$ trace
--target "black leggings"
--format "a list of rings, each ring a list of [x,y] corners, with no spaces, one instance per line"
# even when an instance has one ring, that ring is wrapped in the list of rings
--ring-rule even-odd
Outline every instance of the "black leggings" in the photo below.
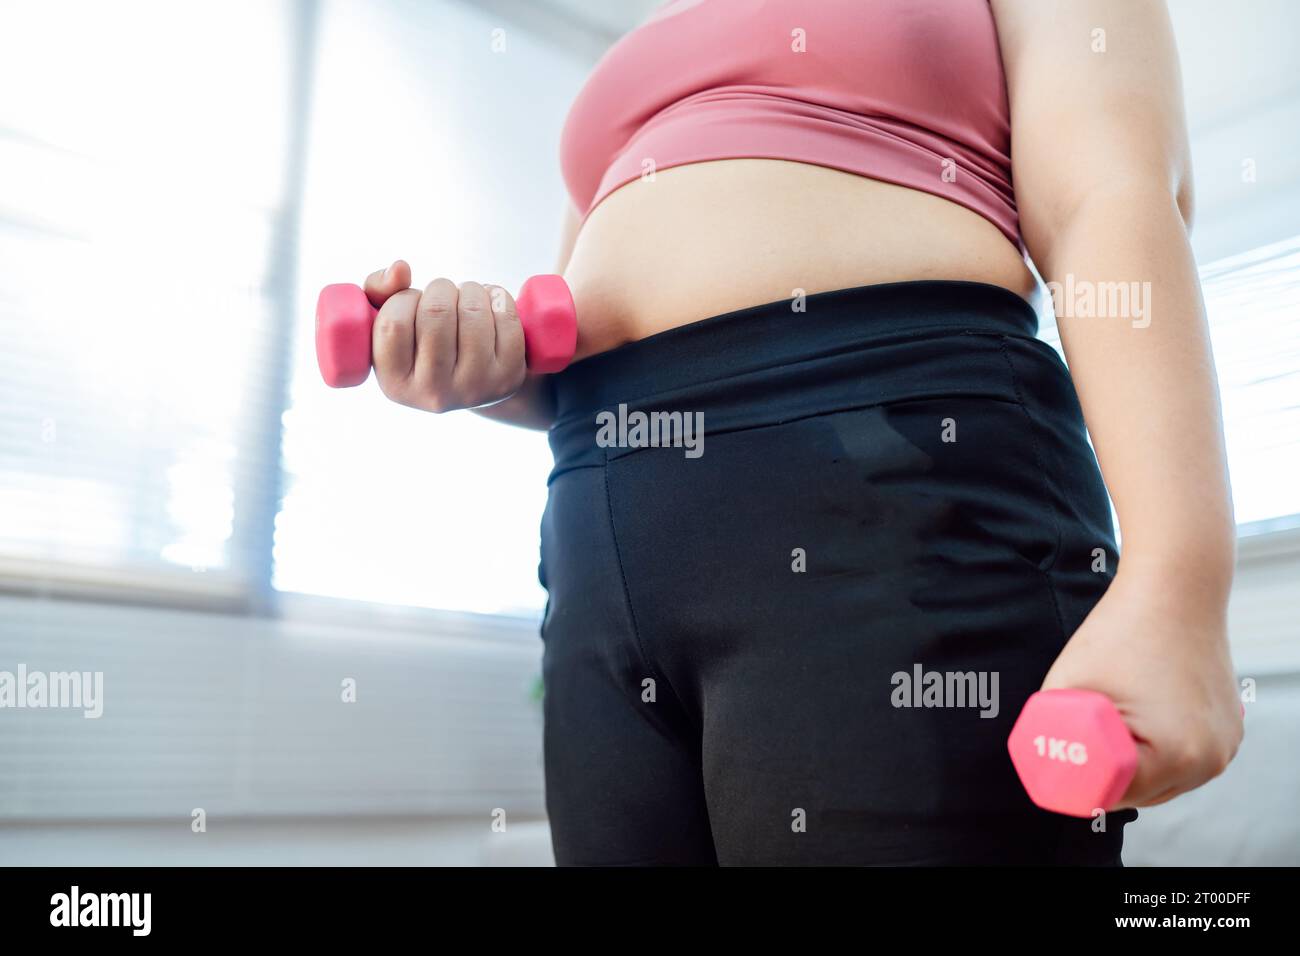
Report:
[[[541,580],[550,595],[543,623],[546,799],[559,864],[1118,864],[1127,810],[1099,823],[1038,811],[1022,792],[1005,741],[1020,708],[1113,577],[1117,557],[1107,498],[1068,372],[1052,348],[1035,339],[1036,315],[1017,295],[992,286],[961,282],[908,282],[842,290],[745,309],[668,331],[577,363],[554,378],[559,415],[549,437],[555,458],[542,530]],[[682,412],[638,432],[635,412]],[[703,420],[702,445],[683,425]]]

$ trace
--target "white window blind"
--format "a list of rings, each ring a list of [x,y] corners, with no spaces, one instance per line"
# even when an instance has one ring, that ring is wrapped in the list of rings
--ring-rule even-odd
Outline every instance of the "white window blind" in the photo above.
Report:
[[[1223,402],[1227,445],[1237,522],[1251,531],[1300,525],[1300,236],[1210,265],[1201,272]]]
[[[1200,273],[1219,381],[1236,519],[1241,533],[1249,534],[1300,525],[1300,396],[1300,236],[1203,266]],[[1061,353],[1060,336],[1049,307],[1044,315],[1040,336]]]
[[[243,519],[275,464],[274,443],[265,440],[283,398],[267,394],[268,368],[279,356],[269,268],[283,186],[289,70],[285,6],[274,2],[106,4],[86,1],[6,4],[0,19],[0,416],[0,571],[11,577],[109,576],[121,585],[161,576],[195,589],[241,580],[256,561]]]

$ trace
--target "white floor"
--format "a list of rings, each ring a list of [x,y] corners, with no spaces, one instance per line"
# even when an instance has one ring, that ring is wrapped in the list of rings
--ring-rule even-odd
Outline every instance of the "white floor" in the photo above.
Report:
[[[148,823],[0,825],[0,865],[91,866],[228,866],[232,865],[331,866],[545,866],[553,864],[547,825],[539,820],[507,822],[505,832],[494,832],[487,820],[420,818],[326,818],[317,820],[209,821],[207,833],[193,834],[184,821],[177,824]]]

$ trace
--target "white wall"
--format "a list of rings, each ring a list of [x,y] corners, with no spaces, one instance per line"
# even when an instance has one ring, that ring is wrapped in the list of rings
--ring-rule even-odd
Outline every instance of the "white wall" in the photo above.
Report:
[[[355,814],[433,814],[489,817],[495,808],[534,818],[541,813],[540,715],[531,688],[539,667],[540,643],[534,621],[415,614],[392,617],[362,611],[354,623],[339,622],[343,612],[325,604],[311,616],[281,620],[4,596],[0,601],[0,659],[5,670],[102,672],[102,716],[88,720],[80,710],[4,709],[0,716],[0,819],[189,819],[196,808],[213,817]]]
[[[1180,55],[1196,188],[1196,209],[1192,243],[1201,264],[1294,236],[1300,229],[1300,53],[1300,5],[1288,0],[1248,0],[1227,4],[1217,0],[1168,0]],[[1249,162],[1251,175],[1243,175]]]

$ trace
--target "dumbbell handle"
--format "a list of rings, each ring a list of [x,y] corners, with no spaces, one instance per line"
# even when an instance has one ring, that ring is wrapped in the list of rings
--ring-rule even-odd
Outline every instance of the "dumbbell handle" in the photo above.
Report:
[[[316,316],[316,346],[319,369],[327,385],[338,388],[360,385],[368,377],[372,362],[371,346],[373,325],[377,312],[361,288],[351,284],[334,284],[324,287],[318,298]],[[526,281],[515,300],[524,335],[526,360],[531,371],[542,374],[558,372],[569,364],[576,348],[577,324],[573,298],[563,278],[557,275],[536,275]]]

